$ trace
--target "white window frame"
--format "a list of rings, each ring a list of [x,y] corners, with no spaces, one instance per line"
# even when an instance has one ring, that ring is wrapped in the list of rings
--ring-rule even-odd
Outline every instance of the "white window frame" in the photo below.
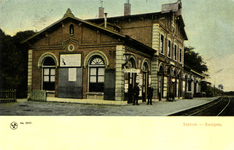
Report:
[[[53,82],[55,85],[56,79],[56,65],[44,65],[44,62],[47,57],[53,59],[52,57],[48,56],[44,58],[41,65],[42,66],[42,70],[41,75],[42,75],[41,82],[41,89],[44,90],[44,82],[51,83]],[[49,69],[49,74],[47,75],[45,75],[45,69]],[[44,81],[46,76],[47,78],[48,76],[49,81]],[[51,70],[54,70],[54,74],[52,76],[51,74]],[[45,89],[47,91],[55,91],[55,89],[51,90]],[[51,81],[51,77],[54,77],[54,81]],[[53,60],[55,64],[57,63]]]
[[[96,84],[101,83],[103,83],[104,85],[105,80],[105,63],[102,57],[101,57],[97,55],[96,55],[89,60],[88,69],[88,92],[93,93],[104,93],[104,91],[100,92],[96,91],[97,92],[93,91],[90,91],[90,78],[91,74],[90,70],[91,68],[95,68],[97,72],[98,68],[104,68],[104,75],[100,75],[101,76],[103,76],[104,77],[104,81],[102,82],[95,82]],[[92,64],[91,66],[91,61],[95,59],[96,58],[101,58],[104,64],[98,65],[96,65]],[[96,76],[96,80],[97,78],[98,76],[99,78],[99,76],[97,73]]]

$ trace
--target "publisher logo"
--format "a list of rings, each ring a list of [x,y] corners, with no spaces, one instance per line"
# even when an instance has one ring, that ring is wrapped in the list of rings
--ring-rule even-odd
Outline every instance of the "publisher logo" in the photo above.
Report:
[[[18,128],[18,124],[16,122],[12,122],[10,123],[10,127],[12,130],[16,130]]]

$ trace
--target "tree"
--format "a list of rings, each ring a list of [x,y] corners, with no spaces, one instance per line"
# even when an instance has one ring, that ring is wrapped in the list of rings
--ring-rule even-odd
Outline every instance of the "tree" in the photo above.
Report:
[[[192,47],[185,47],[184,52],[184,61],[185,65],[194,70],[198,72],[199,73],[201,73],[208,72],[208,68],[206,64],[203,60],[203,59],[199,54],[199,53],[194,52],[194,48]]]
[[[222,86],[224,85],[220,84],[219,83],[218,88],[222,91],[224,87]]]
[[[23,44],[21,44],[21,42],[36,33],[32,32],[34,31],[29,31],[19,32],[14,36],[12,37],[8,35],[4,35],[6,34],[1,30],[1,38],[0,59],[1,57],[0,66],[1,72],[0,77],[1,85],[1,89],[17,89],[17,95],[19,98],[19,95],[23,92],[27,91],[27,73],[28,49],[29,45],[27,43]]]

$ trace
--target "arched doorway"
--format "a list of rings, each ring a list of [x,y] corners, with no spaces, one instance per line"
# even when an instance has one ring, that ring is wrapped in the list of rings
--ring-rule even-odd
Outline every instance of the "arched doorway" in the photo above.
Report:
[[[161,100],[163,96],[164,84],[164,71],[163,66],[160,66],[160,68],[158,74],[158,86],[159,84],[158,90],[159,100]]]
[[[142,86],[142,101],[145,102],[146,102],[147,96],[147,88],[149,85],[148,86],[149,82],[149,68],[147,63],[145,62],[143,65],[142,71],[143,71]]]
[[[171,67],[168,67],[167,72],[167,100],[170,100],[171,98],[171,88],[172,84],[171,79],[172,75],[171,77]]]
[[[196,95],[197,93],[197,87],[198,81],[196,80],[194,80],[194,90],[193,94]]]
[[[48,91],[55,91],[55,67],[56,67],[54,59],[50,57],[45,57],[42,62],[42,89]]]
[[[184,87],[184,93],[183,94],[184,98],[186,98],[188,90],[188,75],[185,75],[184,84],[185,84]]]
[[[172,99],[174,99],[176,97],[177,93],[177,75],[176,70],[173,71],[172,80],[172,84],[171,89],[172,87],[172,93],[171,91],[172,95]]]
[[[130,58],[125,66],[125,98],[123,98],[129,102],[127,103],[132,103],[134,98],[134,93],[133,89],[136,83],[136,78],[137,74],[136,69],[136,64],[134,59],[132,58]]]
[[[89,70],[89,85],[88,83],[89,87],[89,92],[102,92],[103,94],[104,90],[104,81],[105,69],[105,65],[103,59],[99,56],[93,56],[90,61],[88,66]]]
[[[189,76],[185,75],[185,92],[189,91],[188,90],[188,77]]]
[[[83,94],[86,94],[88,100],[89,99],[95,99],[104,100],[102,99],[109,100],[114,100],[115,98],[115,73],[113,69],[109,69],[109,61],[107,57],[103,52],[99,51],[92,51],[85,57],[84,62],[84,75],[88,77],[83,79],[87,82],[87,86],[84,89]]]
[[[178,74],[178,98],[182,97],[182,90],[183,92],[182,85],[183,85],[182,74],[181,69]]]

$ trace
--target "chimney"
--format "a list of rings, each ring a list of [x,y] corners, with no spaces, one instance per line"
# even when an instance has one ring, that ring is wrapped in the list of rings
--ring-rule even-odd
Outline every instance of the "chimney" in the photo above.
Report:
[[[104,21],[104,27],[107,28],[107,13],[104,13],[105,16]]]
[[[130,5],[129,0],[127,1],[128,2],[124,4],[124,16],[132,15],[131,14],[131,3]]]
[[[162,7],[162,13],[167,13],[172,12],[176,14],[177,15],[181,15],[182,13],[182,4],[181,0],[179,0],[175,3],[163,4]]]
[[[101,7],[99,7],[99,18],[104,18],[104,7],[102,5],[103,1],[101,1]]]

